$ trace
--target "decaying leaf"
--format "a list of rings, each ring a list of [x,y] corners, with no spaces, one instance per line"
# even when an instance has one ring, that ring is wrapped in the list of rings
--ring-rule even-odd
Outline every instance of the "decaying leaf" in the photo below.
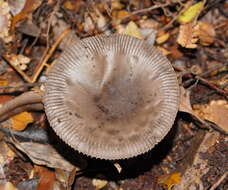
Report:
[[[214,41],[215,36],[216,34],[213,26],[210,24],[200,21],[198,21],[196,25],[195,27],[194,25],[194,31],[195,31],[194,33],[198,36],[200,44],[202,45],[207,46],[213,43]]]
[[[228,124],[227,120],[228,116],[228,102],[224,100],[214,100],[209,103],[210,104],[204,105],[193,105],[194,111],[201,119],[205,119],[215,123],[225,131],[228,132]]]
[[[203,8],[204,4],[204,2],[202,1],[199,2],[193,5],[188,8],[178,17],[178,21],[182,24],[185,24],[190,22],[199,15],[199,14]]]
[[[132,21],[130,21],[127,25],[125,29],[124,34],[126,34],[137,38],[141,39],[143,38],[142,34],[141,34],[139,29],[137,25]]]
[[[0,1],[0,39],[1,39],[6,43],[10,42],[11,40],[12,42],[12,35],[11,37],[9,31],[10,29],[11,21],[10,8],[8,2],[1,0]]]
[[[42,1],[38,0],[26,0],[26,2],[22,10],[17,14],[13,17],[11,28],[13,32],[15,28],[17,23],[18,22],[26,18],[35,10],[41,5]]]
[[[47,166],[51,168],[59,168],[68,171],[72,171],[72,170],[74,167],[71,163],[63,158],[51,145],[35,143],[31,142],[25,142],[21,143],[15,143],[15,146],[20,150],[26,154],[35,164],[39,165],[43,165]]]
[[[196,43],[198,40],[197,35],[195,32],[194,34],[193,23],[186,23],[188,24],[184,24],[180,25],[179,33],[177,38],[177,42],[182,46],[186,48],[195,48],[197,47]]]
[[[12,127],[14,130],[18,130],[19,131],[24,130],[29,123],[33,122],[33,118],[31,114],[32,113],[25,112],[21,112],[23,113],[20,113],[12,117],[11,116],[12,122]]]
[[[47,168],[40,166],[35,166],[35,170],[38,174],[39,178],[38,187],[37,185],[37,190],[52,190],[54,185],[55,179],[55,174],[54,170],[51,170]]]
[[[158,183],[158,184],[162,184],[165,188],[166,186],[168,190],[172,190],[170,189],[175,185],[180,183],[181,179],[181,174],[178,172],[172,172],[174,173],[167,174],[160,177],[159,176]]]
[[[106,181],[108,180],[94,179],[93,178],[92,183],[96,188],[96,190],[102,189],[102,188],[106,186],[108,182]]]
[[[27,65],[30,61],[30,58],[27,57],[23,55],[19,54],[20,55],[11,54],[8,56],[10,61],[13,65],[17,67],[21,70],[23,71],[27,69]]]

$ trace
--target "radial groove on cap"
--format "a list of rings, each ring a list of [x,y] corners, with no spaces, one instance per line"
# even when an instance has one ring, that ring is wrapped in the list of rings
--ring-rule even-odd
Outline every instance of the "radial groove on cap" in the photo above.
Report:
[[[125,35],[115,35],[107,36],[101,35],[73,42],[71,46],[64,51],[53,67],[48,77],[45,87],[44,105],[47,116],[51,126],[59,137],[73,148],[78,151],[90,156],[103,159],[121,159],[133,157],[146,152],[155,146],[168,132],[173,124],[179,105],[179,89],[175,73],[170,63],[158,50],[141,40]]]

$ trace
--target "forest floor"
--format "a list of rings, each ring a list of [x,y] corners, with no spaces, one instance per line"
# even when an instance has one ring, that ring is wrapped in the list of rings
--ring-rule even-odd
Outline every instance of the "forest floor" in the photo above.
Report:
[[[228,190],[228,185],[228,61],[228,0],[205,0],[201,1],[193,0],[98,0],[48,0],[44,1],[36,0],[0,0],[0,128],[0,190],[96,190],[100,189],[109,190],[159,190],[163,189],[188,190]],[[31,100],[30,104],[16,103],[23,106],[17,106],[14,101],[13,109],[3,110],[3,105],[7,104],[24,93],[35,91],[41,91],[50,69],[67,45],[67,40],[72,33],[80,39],[101,34],[109,35],[116,33],[130,35],[143,40],[159,49],[170,61],[176,73],[179,82],[181,99],[180,106],[174,125],[166,137],[149,152],[134,158],[113,162],[89,158],[72,150],[57,137],[49,125],[41,102]]]

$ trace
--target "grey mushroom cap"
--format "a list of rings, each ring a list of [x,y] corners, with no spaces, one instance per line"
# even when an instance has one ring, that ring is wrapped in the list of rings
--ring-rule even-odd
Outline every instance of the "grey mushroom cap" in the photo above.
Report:
[[[112,160],[129,158],[147,152],[163,139],[173,125],[179,106],[179,87],[175,73],[167,58],[160,53],[156,48],[152,47],[144,41],[125,35],[117,35],[105,36],[102,35],[73,41],[70,45],[62,54],[50,72],[45,87],[45,91],[44,102],[46,114],[51,126],[59,137],[74,149],[89,156],[104,159]]]

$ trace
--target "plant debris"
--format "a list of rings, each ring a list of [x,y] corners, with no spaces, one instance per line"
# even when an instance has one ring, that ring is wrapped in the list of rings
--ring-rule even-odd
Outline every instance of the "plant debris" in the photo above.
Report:
[[[0,136],[0,190],[45,190],[94,190],[98,189],[113,190],[159,190],[163,189],[182,190],[196,189],[227,190],[228,164],[227,142],[228,128],[228,74],[228,2],[224,0],[164,0],[160,1],[123,0],[97,1],[81,0],[49,0],[45,1],[35,0],[0,0]],[[173,127],[163,140],[147,153],[130,159],[110,161],[91,158],[77,152],[63,142],[52,130],[45,115],[43,103],[44,85],[52,68],[66,47],[72,45],[72,41],[81,40],[87,37],[112,34],[126,34],[143,40],[150,46],[154,46],[167,56],[172,65],[178,79],[181,97],[179,111]]]

